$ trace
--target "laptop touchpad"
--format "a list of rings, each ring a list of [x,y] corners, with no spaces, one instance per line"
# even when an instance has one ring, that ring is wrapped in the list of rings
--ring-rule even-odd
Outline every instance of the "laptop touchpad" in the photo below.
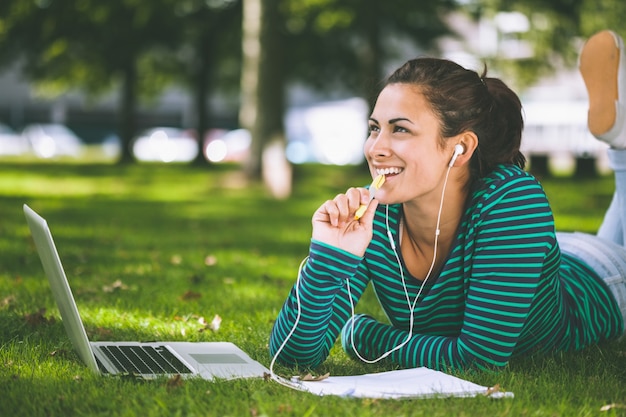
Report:
[[[219,364],[238,363],[243,364],[247,363],[246,361],[236,354],[224,353],[222,354],[190,354],[190,356],[200,364]]]

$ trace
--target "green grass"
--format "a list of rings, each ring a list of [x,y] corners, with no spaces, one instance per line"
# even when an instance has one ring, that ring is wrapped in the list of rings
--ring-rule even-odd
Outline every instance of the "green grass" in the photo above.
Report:
[[[407,416],[607,416],[626,415],[626,342],[593,347],[581,352],[516,360],[500,373],[469,371],[458,375],[487,387],[497,384],[516,395],[514,399],[496,400],[486,398],[389,401],[317,397],[262,380],[210,381],[194,380],[175,385],[167,380],[144,382],[91,375],[80,362],[68,342],[24,220],[21,204],[26,203],[48,219],[90,337],[95,340],[150,340],[233,341],[259,361],[269,366],[267,343],[272,323],[296,276],[297,269],[308,248],[311,215],[320,203],[351,186],[369,182],[364,169],[309,166],[296,166],[293,196],[284,202],[271,199],[260,185],[246,185],[234,167],[197,168],[177,165],[140,165],[121,167],[103,164],[38,164],[16,161],[3,164],[0,173],[0,416],[171,416]],[[590,180],[563,178],[542,181],[554,208],[559,230],[595,231],[614,190],[611,177]],[[337,347],[319,371],[340,375],[386,370],[385,365],[368,366],[353,362]],[[379,315],[375,299],[369,292],[357,310]],[[217,332],[204,329],[198,318],[210,321],[217,314],[223,321]],[[290,370],[279,368],[280,373],[290,376]],[[616,404],[606,412],[601,407]]]

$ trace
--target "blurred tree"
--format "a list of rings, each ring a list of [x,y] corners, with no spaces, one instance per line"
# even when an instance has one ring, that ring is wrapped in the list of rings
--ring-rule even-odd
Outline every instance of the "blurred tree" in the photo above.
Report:
[[[626,3],[622,0],[580,0],[581,4],[579,9],[580,13],[579,24],[581,35],[586,38],[597,32],[606,29],[612,29],[626,39]]]
[[[165,0],[153,0],[149,8],[143,0],[119,0],[103,2],[92,0],[69,0],[65,1],[41,0],[26,2],[19,0],[3,0],[3,17],[0,21],[0,63],[6,64],[18,58],[25,75],[50,94],[56,95],[71,89],[80,89],[91,95],[97,95],[108,91],[119,83],[121,87],[119,114],[119,133],[123,143],[122,162],[131,161],[132,157],[129,146],[135,131],[135,119],[138,91],[148,95],[158,93],[167,81],[153,71],[146,53],[155,48],[172,47],[179,43],[180,31]]]
[[[209,97],[217,85],[229,88],[231,92],[238,88],[240,55],[241,9],[239,0],[156,0],[147,5],[140,0],[116,0],[101,4],[92,0],[57,2],[47,0],[25,3],[14,0],[5,0],[0,7],[0,65],[22,60],[24,75],[36,83],[40,92],[49,96],[57,96],[71,89],[79,89],[94,97],[120,86],[119,131],[123,144],[122,162],[131,161],[130,142],[135,132],[135,110],[139,97],[154,98],[169,84],[176,82],[183,84],[193,97],[193,123],[202,144],[203,133],[210,125]],[[207,163],[201,151],[196,162]]]
[[[325,91],[340,89],[345,92],[368,98],[382,77],[386,65],[399,51],[389,45],[393,38],[403,37],[413,44],[430,47],[438,36],[449,32],[444,20],[446,13],[457,6],[453,0],[441,0],[416,4],[414,0],[396,0],[389,2],[374,0],[244,0],[242,99],[240,123],[251,130],[253,138],[253,150],[247,173],[252,178],[260,178],[262,171],[262,157],[264,148],[274,139],[284,138],[282,120],[285,110],[285,89],[289,82],[298,80]]]
[[[492,21],[500,29],[498,34],[501,47],[492,54],[483,57],[490,66],[513,84],[515,88],[521,90],[533,84],[541,77],[552,74],[557,70],[575,66],[582,43],[595,32],[605,29],[611,29],[623,35],[626,35],[626,3],[622,0],[553,0],[549,1],[535,0],[467,0],[464,7],[474,18]],[[519,12],[527,18],[528,27],[518,31],[506,26],[504,19],[498,23],[498,19],[503,16],[503,12]],[[510,58],[506,49],[507,40],[525,41],[530,53],[526,56]]]
[[[401,56],[403,61],[408,47],[422,50],[435,53],[434,44],[438,37],[452,33],[446,21],[448,13],[459,8],[455,0],[420,1],[408,0],[395,0],[391,2],[383,2],[376,0],[289,0],[283,4],[286,32],[289,36],[290,64],[291,73],[296,74],[318,88],[331,91],[338,88],[355,93],[364,98],[372,98],[389,67],[389,63]],[[310,44],[309,48],[301,47]]]
[[[174,13],[178,20],[182,31],[182,39],[175,54],[167,53],[162,58],[162,68],[167,72],[169,68],[173,76],[189,90],[193,98],[193,126],[197,133],[201,148],[206,131],[213,126],[212,113],[209,107],[209,98],[220,89],[230,93],[238,92],[239,87],[241,56],[240,52],[241,38],[241,0],[174,0]],[[201,151],[195,160],[196,164],[206,164],[205,156]]]
[[[608,26],[624,35],[624,10],[626,6],[623,0],[463,0],[434,0],[429,2],[361,0],[243,0],[265,10],[264,15],[256,14],[257,21],[244,19],[242,50],[247,59],[239,70],[241,0],[233,0],[114,0],[100,2],[93,0],[1,0],[0,5],[0,65],[21,61],[26,74],[53,95],[73,87],[96,95],[121,85],[120,134],[125,144],[124,160],[130,160],[128,145],[135,131],[134,117],[138,96],[154,96],[174,80],[183,80],[195,97],[195,124],[200,135],[211,123],[207,97],[215,92],[216,86],[231,85],[224,79],[241,80],[241,124],[252,131],[254,137],[253,156],[247,170],[251,178],[260,176],[262,150],[272,138],[284,138],[282,123],[285,106],[285,90],[288,83],[299,81],[326,91],[336,91],[371,98],[391,61],[409,45],[432,52],[433,40],[449,31],[445,20],[447,13],[462,5],[476,18],[494,19],[500,10],[519,10],[529,17],[530,31],[507,34],[530,42],[535,53],[534,57],[512,60],[496,55],[484,57],[499,72],[512,72],[506,79],[517,80],[522,87],[560,66],[575,61],[582,38]]]

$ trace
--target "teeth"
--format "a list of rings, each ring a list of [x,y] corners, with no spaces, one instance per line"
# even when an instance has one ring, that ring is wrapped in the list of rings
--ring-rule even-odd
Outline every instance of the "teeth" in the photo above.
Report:
[[[391,168],[377,169],[376,172],[380,175],[398,174],[403,170],[400,168],[395,167]]]

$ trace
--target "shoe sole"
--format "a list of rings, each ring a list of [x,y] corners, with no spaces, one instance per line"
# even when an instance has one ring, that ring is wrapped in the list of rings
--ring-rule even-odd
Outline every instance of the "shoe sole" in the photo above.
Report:
[[[618,41],[610,31],[602,31],[590,38],[585,44],[580,54],[579,69],[587,89],[589,97],[588,126],[590,132],[597,137],[609,131],[614,125],[617,117],[615,104],[618,99],[618,71],[620,62],[620,51]]]

